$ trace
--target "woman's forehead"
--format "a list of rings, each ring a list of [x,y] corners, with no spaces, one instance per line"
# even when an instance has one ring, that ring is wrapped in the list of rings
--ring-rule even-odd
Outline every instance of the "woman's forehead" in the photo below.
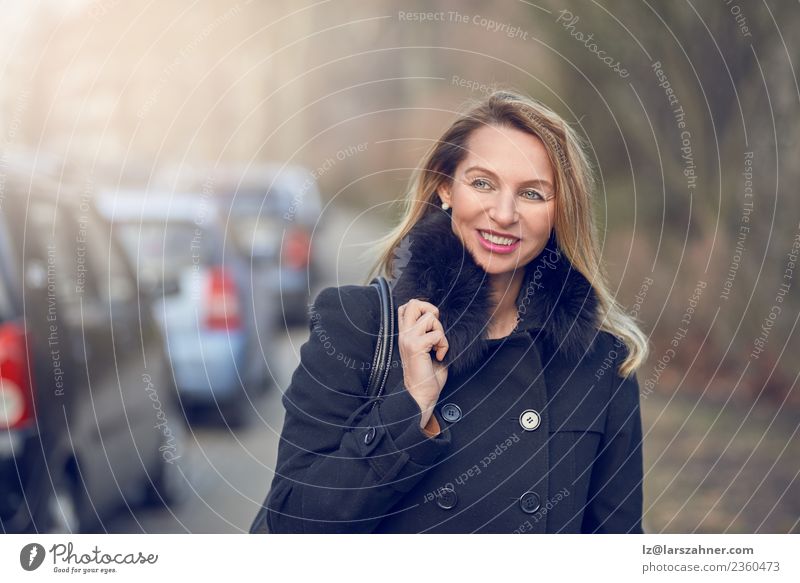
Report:
[[[469,137],[466,155],[461,163],[462,172],[473,171],[489,172],[512,184],[542,182],[553,183],[553,169],[544,143],[536,136],[511,128],[499,128],[488,126],[477,130]]]

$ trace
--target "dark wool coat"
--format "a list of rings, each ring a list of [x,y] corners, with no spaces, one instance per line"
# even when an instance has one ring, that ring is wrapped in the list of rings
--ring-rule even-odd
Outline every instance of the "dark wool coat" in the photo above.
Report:
[[[310,339],[300,347],[300,362],[282,399],[286,412],[275,475],[265,503],[253,522],[250,532],[297,533],[642,533],[642,435],[637,377],[618,377],[617,370],[626,353],[624,345],[609,333],[598,330],[597,297],[586,279],[572,268],[552,238],[543,252],[525,268],[525,281],[517,299],[522,319],[518,330],[503,339],[486,339],[491,309],[488,277],[452,231],[449,214],[436,209],[415,225],[395,255],[393,281],[395,309],[413,297],[436,304],[450,347],[446,357],[449,375],[434,412],[442,432],[431,439],[420,428],[421,409],[405,387],[395,335],[392,366],[383,395],[374,405],[365,394],[379,323],[379,296],[372,286],[352,285],[325,288],[316,296],[310,316]]]

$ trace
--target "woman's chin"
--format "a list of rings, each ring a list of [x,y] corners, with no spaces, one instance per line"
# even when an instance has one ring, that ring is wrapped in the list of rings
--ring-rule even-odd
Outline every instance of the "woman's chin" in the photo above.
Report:
[[[519,256],[516,254],[505,255],[497,254],[488,254],[484,252],[482,255],[476,257],[478,265],[489,275],[498,275],[511,272],[523,266],[519,262]]]

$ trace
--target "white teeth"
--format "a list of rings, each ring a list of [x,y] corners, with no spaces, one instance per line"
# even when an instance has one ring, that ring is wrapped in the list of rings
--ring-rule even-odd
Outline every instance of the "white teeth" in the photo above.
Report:
[[[481,236],[482,236],[487,240],[493,243],[508,246],[514,243],[518,239],[497,236],[484,231],[480,231]]]

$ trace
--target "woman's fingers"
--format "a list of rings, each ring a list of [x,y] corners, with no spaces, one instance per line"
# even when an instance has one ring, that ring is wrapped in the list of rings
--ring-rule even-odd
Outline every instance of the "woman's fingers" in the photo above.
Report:
[[[430,331],[435,329],[438,319],[431,310],[424,310],[415,320],[406,314],[405,321],[406,330],[414,330],[414,336],[420,336]]]
[[[439,309],[431,303],[415,299],[413,299],[401,306],[398,312],[399,320],[406,328],[410,328],[424,313],[431,313],[438,318],[439,314]]]
[[[408,341],[411,348],[416,352],[428,353],[432,350],[436,350],[436,356],[437,360],[441,361],[448,350],[449,346],[442,323],[431,312],[426,312],[404,332],[408,335]]]
[[[436,359],[441,362],[449,348],[449,344],[440,323],[437,328],[425,334],[423,338],[426,348],[430,346],[427,351],[434,350],[436,351]]]
[[[447,340],[443,326],[438,319],[433,319],[433,330],[426,333],[426,342],[430,341],[431,349],[436,349],[436,356],[437,360],[441,361],[449,348],[449,344]],[[439,335],[434,342],[433,338],[429,335],[437,333],[438,331]]]
[[[446,353],[449,345],[445,336],[444,329],[438,318],[439,310],[434,304],[421,300],[413,299],[398,308],[399,329],[414,346],[414,350],[427,352],[436,348],[436,357],[440,362]]]
[[[404,382],[423,410],[431,403],[435,403],[447,377],[447,367],[443,365],[430,367],[443,360],[449,346],[442,325],[438,318],[440,309],[427,301],[413,299],[398,308],[399,331],[399,349],[403,365]],[[435,357],[430,354],[433,348],[437,349]]]

